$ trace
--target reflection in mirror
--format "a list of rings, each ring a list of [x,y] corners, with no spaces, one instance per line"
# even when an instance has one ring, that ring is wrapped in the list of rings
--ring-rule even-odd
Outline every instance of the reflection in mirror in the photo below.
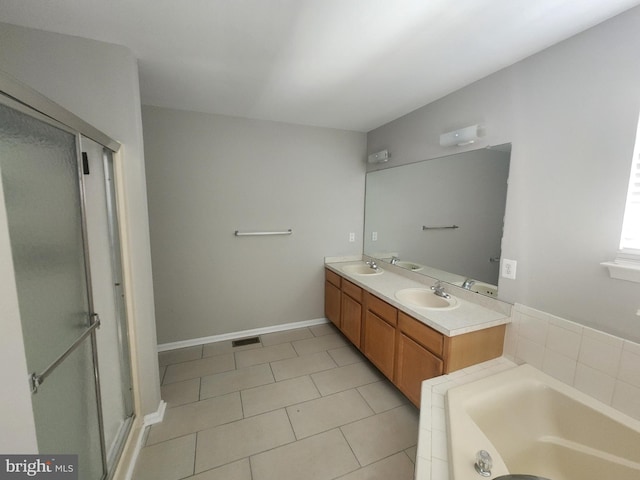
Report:
[[[498,278],[511,146],[506,144],[391,168],[369,172],[366,178],[364,253],[389,263],[463,287],[475,292],[494,297],[498,295]]]

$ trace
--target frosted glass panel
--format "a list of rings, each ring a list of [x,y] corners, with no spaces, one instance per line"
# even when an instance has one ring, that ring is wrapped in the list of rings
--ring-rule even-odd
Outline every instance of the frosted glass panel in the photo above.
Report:
[[[89,337],[58,367],[53,372],[39,388],[32,398],[39,450],[43,454],[78,454],[79,479],[101,479],[103,471],[101,454],[100,431],[98,423],[96,395],[92,356],[91,341]]]
[[[30,372],[40,374],[75,342],[89,326],[89,312],[83,237],[83,228],[75,136],[0,103],[0,172],[4,191],[27,362]],[[51,373],[33,396],[33,405],[39,452],[45,454],[78,453],[81,479],[96,480],[104,477],[100,426],[93,355],[92,337],[88,337]]]
[[[45,368],[72,344],[88,326],[88,311],[76,150],[75,136],[0,104],[0,163],[19,298],[28,368],[38,373]]]

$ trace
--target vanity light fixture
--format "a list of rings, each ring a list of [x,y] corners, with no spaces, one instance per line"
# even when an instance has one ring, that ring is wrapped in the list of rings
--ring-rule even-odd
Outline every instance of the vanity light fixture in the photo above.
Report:
[[[385,149],[375,153],[370,154],[367,159],[368,163],[383,163],[388,161],[390,156],[388,150]]]
[[[474,143],[479,138],[478,133],[478,124],[467,127],[446,133],[440,134],[440,145],[445,147],[454,146],[465,146]]]

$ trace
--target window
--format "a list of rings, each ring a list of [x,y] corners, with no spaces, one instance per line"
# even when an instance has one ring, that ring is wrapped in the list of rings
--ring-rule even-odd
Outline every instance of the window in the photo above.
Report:
[[[620,242],[620,251],[613,262],[605,262],[601,264],[609,268],[610,277],[640,283],[640,121],[639,123],[630,176],[622,230]]]
[[[628,254],[640,256],[640,153],[636,152],[631,170],[627,199],[620,245],[621,252]]]

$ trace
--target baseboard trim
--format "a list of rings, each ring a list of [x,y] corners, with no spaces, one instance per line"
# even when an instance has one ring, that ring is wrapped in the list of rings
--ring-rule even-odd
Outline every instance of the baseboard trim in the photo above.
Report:
[[[143,427],[147,427],[162,422],[163,420],[167,405],[167,403],[163,400],[161,400],[158,408],[156,412],[153,412],[144,416]]]
[[[162,344],[158,345],[157,350],[160,352],[182,348],[190,347],[204,344],[241,338],[246,337],[278,332],[292,329],[301,328],[328,323],[328,318],[318,318],[309,320],[289,323],[234,332],[229,333],[198,338]]]
[[[143,417],[141,426],[138,422],[137,431],[137,436],[135,443],[128,459],[128,466],[123,480],[132,480],[136,464],[141,451],[142,450],[146,431],[149,426],[162,422],[166,410],[167,404],[165,401],[161,400],[156,411],[146,415]],[[133,427],[131,433],[135,433]]]

